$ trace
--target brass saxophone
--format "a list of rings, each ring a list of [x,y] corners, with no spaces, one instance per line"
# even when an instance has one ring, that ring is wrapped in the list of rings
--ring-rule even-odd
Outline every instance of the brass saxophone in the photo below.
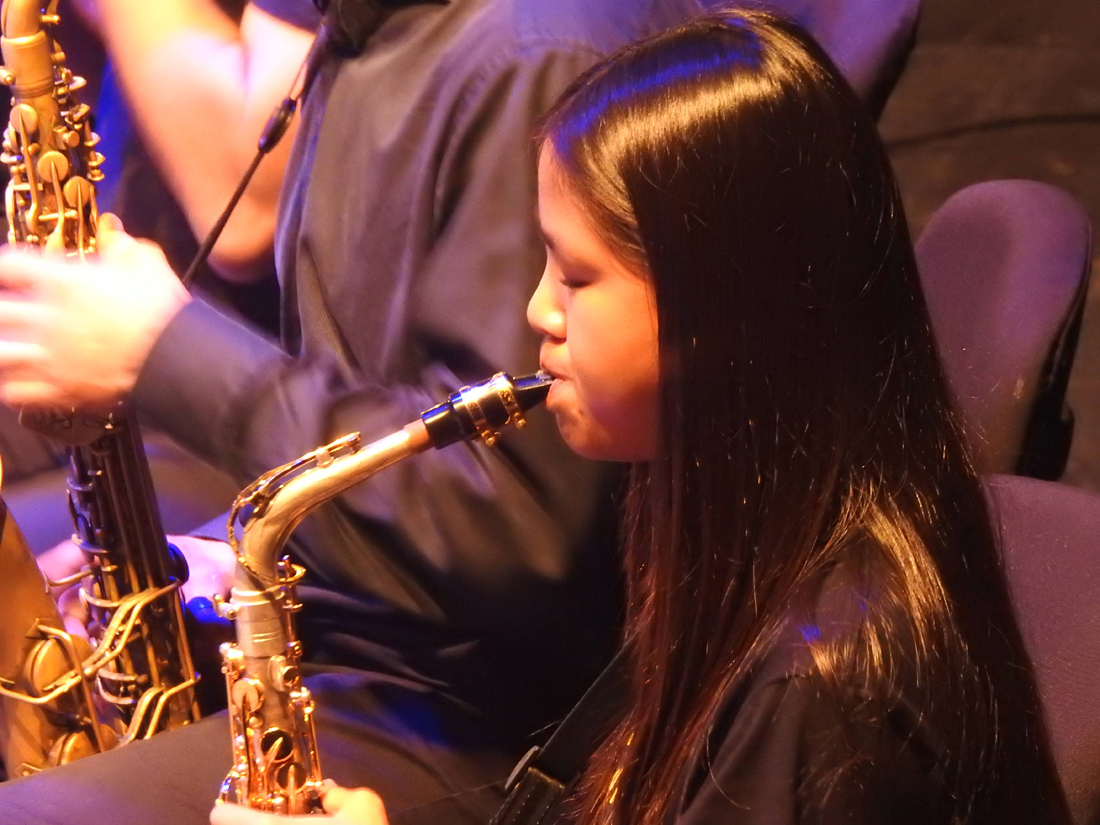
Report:
[[[302,608],[295,596],[295,586],[305,571],[279,555],[294,528],[310,511],[386,467],[425,450],[479,437],[489,446],[497,442],[499,428],[509,424],[524,427],[523,413],[546,397],[552,378],[543,373],[514,379],[503,373],[459,391],[397,432],[363,447],[358,433],[350,434],[265,474],[240,493],[230,517],[229,533],[238,561],[230,600],[220,605],[221,614],[235,621],[237,643],[222,645],[223,670],[226,675],[234,764],[222,787],[219,799],[274,813],[299,814],[320,811],[322,780],[313,721],[314,703],[300,676],[301,645],[294,626],[294,615]],[[246,508],[250,510],[237,537],[237,516]]]
[[[46,586],[5,509],[0,544],[5,574],[17,567],[29,584],[16,598],[27,603],[21,615],[4,617],[5,630],[14,636],[0,642],[0,751],[8,776],[30,773],[198,719],[194,669],[184,629],[180,586],[187,576],[184,560],[166,542],[137,425],[121,408],[90,416],[73,411],[23,414],[24,423],[70,447],[69,499],[75,539],[87,560],[83,572],[62,584],[79,584],[81,597],[89,607],[91,646],[65,632]],[[0,47],[4,56],[0,80],[11,89],[13,104],[0,158],[10,169],[6,200],[10,243],[51,249],[81,258],[95,251],[97,213],[94,184],[102,178],[98,138],[91,129],[89,108],[76,98],[85,81],[73,75],[54,37],[57,0],[3,0],[0,10]]]

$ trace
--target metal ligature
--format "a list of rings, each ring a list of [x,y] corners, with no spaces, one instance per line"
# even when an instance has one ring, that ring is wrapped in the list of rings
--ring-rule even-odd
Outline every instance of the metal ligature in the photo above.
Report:
[[[42,577],[5,508],[0,536],[6,614],[0,629],[0,751],[8,776],[27,774],[198,719],[194,690],[196,679],[184,630],[180,584],[186,580],[186,563],[166,542],[136,421],[119,409],[94,416],[71,410],[22,415],[24,423],[70,448],[69,498],[76,540],[86,560],[82,573],[63,583],[76,586],[89,609],[91,645],[66,633]],[[0,47],[4,56],[0,80],[11,89],[13,106],[3,140],[2,160],[11,175],[5,196],[10,242],[80,258],[95,251],[97,214],[94,184],[102,178],[98,138],[91,128],[89,108],[76,98],[85,81],[73,75],[55,38],[57,0],[4,0],[0,9]]]
[[[546,398],[552,378],[543,373],[513,380],[502,372],[489,380],[464,388],[394,434],[361,447],[359,433],[348,435],[265,474],[240,493],[231,515],[229,528],[238,563],[229,602],[220,604],[221,613],[235,622],[237,643],[222,645],[223,670],[226,675],[234,764],[222,787],[220,799],[283,815],[319,812],[322,780],[313,721],[314,703],[299,674],[301,648],[293,617],[302,608],[295,596],[295,586],[305,571],[280,555],[294,527],[312,510],[384,468],[428,449],[478,437],[489,446],[497,442],[499,429],[509,424],[524,427],[524,412]],[[238,515],[248,510],[238,538]]]

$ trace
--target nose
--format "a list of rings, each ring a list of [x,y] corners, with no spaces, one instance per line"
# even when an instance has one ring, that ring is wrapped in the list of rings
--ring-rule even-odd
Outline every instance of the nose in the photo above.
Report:
[[[527,320],[532,329],[544,337],[554,339],[561,340],[565,339],[565,318],[564,313],[556,297],[554,285],[548,273],[544,271],[537,287],[530,299],[527,308]]]

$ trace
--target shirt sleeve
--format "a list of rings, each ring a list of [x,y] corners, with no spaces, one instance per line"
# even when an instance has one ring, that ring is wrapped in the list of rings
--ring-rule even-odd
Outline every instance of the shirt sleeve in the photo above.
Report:
[[[321,16],[316,6],[309,0],[249,0],[253,6],[278,19],[303,29],[310,30],[316,29],[320,22]]]
[[[931,765],[926,764],[915,741],[897,735],[887,718],[877,718],[871,711],[843,712],[812,677],[794,676],[773,681],[752,690],[722,737],[705,756],[691,795],[678,821],[679,825],[842,825],[925,825],[950,822],[943,789]]]

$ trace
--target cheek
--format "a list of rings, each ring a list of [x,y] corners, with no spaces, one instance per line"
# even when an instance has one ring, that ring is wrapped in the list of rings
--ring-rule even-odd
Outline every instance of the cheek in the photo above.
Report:
[[[577,428],[586,438],[585,454],[592,457],[623,461],[649,460],[653,456],[656,442],[658,373],[656,332],[649,323],[617,325],[599,324],[581,327],[587,334],[575,341],[572,327],[569,334],[569,346],[575,379],[573,388],[578,418]]]

